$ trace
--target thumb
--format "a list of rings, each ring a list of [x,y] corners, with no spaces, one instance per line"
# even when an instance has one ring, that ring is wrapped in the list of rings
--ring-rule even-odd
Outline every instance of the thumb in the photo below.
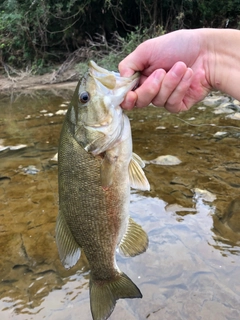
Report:
[[[121,76],[126,77],[128,77],[132,75],[137,71],[143,71],[145,68],[147,63],[147,59],[148,55],[147,55],[143,46],[144,42],[143,44],[141,44],[131,53],[119,63],[118,68]]]

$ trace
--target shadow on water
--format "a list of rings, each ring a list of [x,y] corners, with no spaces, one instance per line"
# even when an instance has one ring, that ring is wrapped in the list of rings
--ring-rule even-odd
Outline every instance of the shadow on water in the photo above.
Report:
[[[151,186],[151,192],[132,192],[130,208],[131,214],[144,228],[148,232],[150,244],[146,253],[134,258],[123,258],[117,253],[118,266],[139,286],[143,294],[143,299],[119,300],[111,319],[173,319],[239,319],[240,285],[240,211],[240,185],[239,140],[240,134],[237,103],[235,109],[220,96],[221,101],[217,105],[201,104],[195,106],[188,112],[177,115],[172,115],[163,110],[151,107],[129,112],[133,133],[134,151],[146,161],[145,171]],[[64,269],[59,260],[55,242],[55,223],[58,209],[57,178],[57,164],[50,160],[57,151],[59,135],[67,103],[71,99],[72,91],[63,89],[55,92],[41,91],[9,97],[5,96],[0,97],[0,278],[0,319],[90,319],[88,291],[88,269],[84,256],[75,267],[69,270]],[[151,161],[162,155],[171,155],[176,157],[182,162],[177,165],[163,165],[157,161]]]

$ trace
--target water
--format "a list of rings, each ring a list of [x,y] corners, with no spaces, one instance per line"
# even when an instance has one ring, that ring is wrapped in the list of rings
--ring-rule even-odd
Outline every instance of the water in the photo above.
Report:
[[[145,170],[151,186],[151,192],[132,192],[130,208],[131,215],[148,233],[150,242],[147,252],[134,258],[124,258],[117,253],[117,261],[119,266],[139,287],[143,295],[143,299],[119,300],[111,318],[113,320],[163,319],[167,320],[190,319],[240,319],[240,268],[240,204],[239,189],[240,185],[239,140],[240,133],[239,120],[228,118],[229,113],[220,113],[221,107],[205,106],[201,103],[188,112],[177,115],[171,115],[164,110],[151,107],[133,111],[128,113],[132,125],[134,149],[147,163]],[[89,272],[86,262],[83,257],[73,269],[65,270],[59,261],[55,240],[55,224],[58,208],[57,179],[57,164],[50,159],[56,154],[63,116],[59,110],[66,110],[67,101],[71,99],[72,91],[62,89],[58,91],[37,91],[0,97],[0,273],[0,319],[54,319],[59,320],[72,319],[91,320],[89,304],[88,288]],[[161,155],[171,155],[179,158],[182,162],[177,165],[163,166],[149,162]],[[237,110],[232,110],[231,115],[237,116]]]

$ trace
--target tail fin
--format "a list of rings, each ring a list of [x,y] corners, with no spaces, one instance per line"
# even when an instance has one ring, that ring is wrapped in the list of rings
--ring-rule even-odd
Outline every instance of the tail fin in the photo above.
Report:
[[[123,298],[142,298],[142,294],[138,288],[131,280],[126,274],[122,273],[113,280],[109,281],[103,281],[97,280],[99,281],[90,280],[90,299],[91,309],[93,320],[107,320],[113,311],[116,304],[116,300]]]

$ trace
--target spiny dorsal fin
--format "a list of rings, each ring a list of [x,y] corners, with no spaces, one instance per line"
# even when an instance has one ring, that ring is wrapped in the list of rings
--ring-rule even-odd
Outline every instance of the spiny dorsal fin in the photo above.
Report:
[[[130,162],[128,172],[129,170],[130,185],[132,188],[142,190],[150,190],[150,186],[145,174],[142,169],[143,166],[142,165],[144,164],[140,157],[135,154],[133,154],[133,156]]]
[[[129,222],[127,230],[121,241],[119,246],[121,253],[128,257],[130,256],[132,257],[142,253],[145,252],[148,246],[148,237],[146,233],[142,228],[142,227],[135,222],[132,218],[129,218]]]
[[[105,281],[103,280],[95,281],[90,278],[89,288],[90,292],[90,301],[91,309],[93,320],[107,320],[113,311],[116,304],[116,300],[123,298],[142,298],[142,294],[136,285],[132,281],[128,276],[122,273],[112,280]]]
[[[56,226],[56,242],[61,262],[66,269],[70,268],[76,264],[80,257],[81,251],[79,246],[73,236],[67,224],[63,214],[62,213],[60,209],[59,212],[57,219]]]

